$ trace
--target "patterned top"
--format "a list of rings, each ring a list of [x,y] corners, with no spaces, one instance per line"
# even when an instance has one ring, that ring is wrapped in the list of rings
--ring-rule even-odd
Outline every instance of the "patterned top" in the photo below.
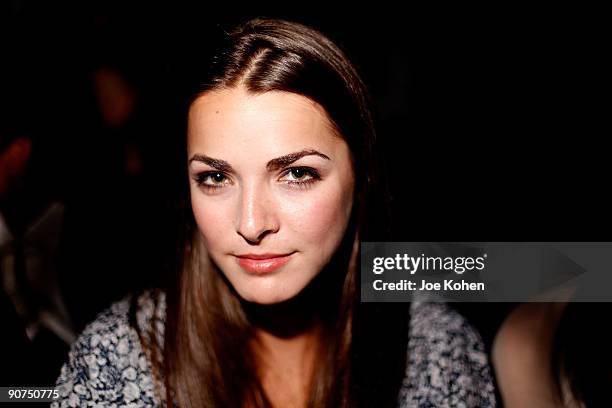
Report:
[[[443,303],[412,302],[407,367],[398,400],[398,408],[427,407],[495,407],[495,398],[491,372],[481,339],[463,317]],[[136,330],[130,326],[128,316],[130,301],[126,299],[114,304],[90,323],[72,346],[66,363],[62,368],[56,385],[61,398],[51,404],[52,408],[93,406],[98,407],[156,407],[161,406],[158,396],[166,391],[155,389],[150,363],[142,347]],[[158,339],[163,340],[165,308],[165,299],[162,293],[156,305],[149,292],[138,298],[137,324],[145,332],[153,317],[155,321]]]

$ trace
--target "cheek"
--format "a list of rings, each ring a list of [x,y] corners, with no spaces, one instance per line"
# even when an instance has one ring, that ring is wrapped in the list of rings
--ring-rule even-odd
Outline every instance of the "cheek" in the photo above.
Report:
[[[220,201],[207,200],[196,192],[191,195],[191,203],[195,220],[198,228],[203,237],[205,245],[210,251],[214,251],[216,245],[223,242],[223,237],[227,237],[227,223],[230,219],[229,206]]]
[[[352,193],[338,185],[334,185],[330,188],[313,191],[310,196],[306,196],[292,208],[286,220],[296,240],[314,248],[319,252],[328,252],[334,249],[344,235],[352,204]]]

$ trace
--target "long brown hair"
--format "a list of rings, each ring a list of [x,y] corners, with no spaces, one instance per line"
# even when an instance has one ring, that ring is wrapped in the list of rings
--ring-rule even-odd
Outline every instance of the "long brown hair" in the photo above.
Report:
[[[326,318],[322,334],[324,347],[319,350],[317,364],[310,383],[309,407],[394,406],[404,367],[407,331],[403,319],[393,319],[389,309],[385,309],[387,320],[380,320],[380,313],[359,305],[358,283],[359,238],[372,237],[364,222],[375,193],[381,208],[385,207],[384,190],[375,189],[378,179],[375,150],[376,140],[366,88],[356,70],[341,50],[321,33],[303,25],[279,20],[255,19],[241,25],[228,34],[191,101],[205,92],[242,86],[250,93],[259,94],[271,91],[285,91],[305,96],[321,105],[339,134],[345,139],[351,151],[356,184],[352,215],[344,238],[331,262],[298,297],[312,299],[308,294],[315,293]],[[254,330],[244,309],[248,307],[208,257],[191,213],[188,210],[182,260],[172,286],[167,289],[167,305],[164,346],[151,342],[154,370],[163,385],[167,405],[175,402],[180,406],[211,407],[271,407],[257,375],[257,364],[249,346]],[[396,335],[386,339],[382,322],[388,321],[394,325]],[[372,225],[381,226],[386,223],[380,211]],[[378,321],[379,326],[369,326],[367,319]]]

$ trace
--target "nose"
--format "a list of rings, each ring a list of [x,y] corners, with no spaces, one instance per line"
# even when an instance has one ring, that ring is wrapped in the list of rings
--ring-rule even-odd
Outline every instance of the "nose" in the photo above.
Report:
[[[237,227],[237,233],[251,245],[259,244],[263,239],[267,235],[278,231],[279,225],[273,206],[273,200],[266,188],[252,184],[243,188],[241,196]]]

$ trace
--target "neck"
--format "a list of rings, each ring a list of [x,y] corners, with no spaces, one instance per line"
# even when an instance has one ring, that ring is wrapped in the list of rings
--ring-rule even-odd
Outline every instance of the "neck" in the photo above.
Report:
[[[244,302],[243,307],[250,323],[255,330],[261,332],[265,332],[276,337],[288,339],[309,332],[319,323],[322,313],[321,309],[322,305],[309,294],[305,290],[299,295],[289,300],[276,304],[266,305]]]
[[[305,406],[310,390],[314,374],[324,342],[325,333],[333,326],[337,315],[337,307],[342,287],[340,282],[334,282],[340,274],[334,274],[334,270],[325,269],[296,297],[281,303],[270,305],[262,305],[245,302],[243,307],[253,330],[253,336],[250,345],[254,356],[259,378],[264,389],[273,406],[284,407]]]
[[[250,344],[257,370],[257,375],[265,393],[273,407],[304,407],[308,398],[322,339],[323,324],[318,313],[312,308],[305,308],[306,304],[300,301],[295,301],[271,306],[251,305],[248,315],[253,327],[253,336]]]
[[[280,360],[290,361],[294,363],[302,362],[315,351],[316,345],[320,342],[323,323],[321,317],[320,305],[311,303],[308,299],[299,296],[289,301],[273,305],[263,305],[249,304],[246,309],[248,317],[253,328],[253,338],[254,350],[259,357],[263,357],[261,361],[267,362],[271,360],[276,363]]]
[[[259,326],[255,327],[253,339],[251,345],[256,357],[257,365],[264,381],[272,379],[275,384],[280,382],[291,385],[303,387],[307,387],[308,381],[312,373],[312,369],[317,358],[319,347],[322,342],[322,324],[318,322],[313,322],[306,327],[304,327],[298,332],[294,332],[289,335],[285,333],[272,332]]]

